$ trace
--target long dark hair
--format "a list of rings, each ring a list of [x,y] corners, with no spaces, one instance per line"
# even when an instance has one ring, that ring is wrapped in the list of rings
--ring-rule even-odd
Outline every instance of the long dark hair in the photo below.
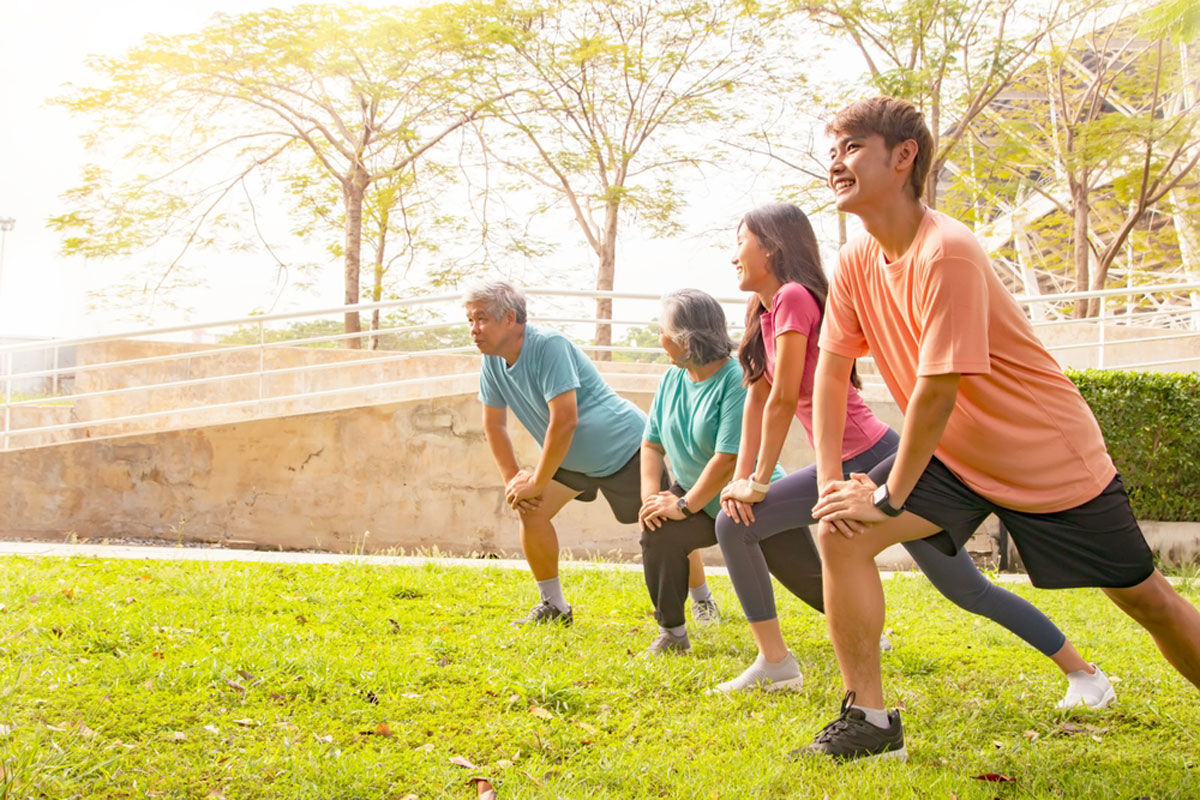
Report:
[[[807,216],[794,204],[778,203],[760,207],[747,213],[741,221],[740,226],[751,232],[762,244],[768,255],[768,268],[781,283],[797,283],[807,288],[816,300],[823,314],[828,293],[828,282],[821,265],[820,253],[816,238]],[[766,355],[760,318],[765,309],[757,296],[752,296],[748,303],[745,328],[738,353],[746,385],[752,384],[762,377],[766,368]],[[862,387],[855,368],[852,368],[851,381],[857,389]]]

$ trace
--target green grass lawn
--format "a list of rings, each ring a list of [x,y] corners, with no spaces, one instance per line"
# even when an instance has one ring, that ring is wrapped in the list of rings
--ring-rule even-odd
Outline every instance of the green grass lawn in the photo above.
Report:
[[[711,579],[726,623],[693,631],[691,656],[647,658],[640,655],[657,630],[639,573],[568,569],[563,583],[576,608],[575,628],[515,629],[508,624],[535,600],[525,572],[496,569],[333,567],[6,558],[0,569],[0,798],[475,798],[471,776],[489,776],[501,798],[1026,798],[1200,798],[1200,697],[1159,655],[1148,638],[1095,591],[1044,592],[1017,587],[1061,625],[1084,652],[1117,678],[1118,703],[1107,712],[1066,714],[1052,709],[1066,685],[1052,664],[1010,634],[949,605],[920,577],[902,577],[885,583],[895,652],[884,654],[884,671],[890,702],[904,707],[910,761],[840,765],[786,758],[836,713],[841,693],[823,619],[789,596],[780,596],[780,619],[807,681],[798,694],[708,697],[704,689],[741,671],[755,651],[727,579]],[[985,782],[972,777],[990,772],[1014,781]]]

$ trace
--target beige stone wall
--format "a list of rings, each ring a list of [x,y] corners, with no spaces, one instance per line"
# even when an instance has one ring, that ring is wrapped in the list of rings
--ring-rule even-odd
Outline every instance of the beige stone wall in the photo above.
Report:
[[[346,551],[433,548],[452,553],[519,551],[515,518],[505,506],[497,473],[483,438],[480,407],[473,393],[440,398],[212,426],[197,429],[148,433],[0,453],[0,484],[8,488],[0,504],[0,535],[155,538],[190,541],[252,540],[271,547]],[[615,521],[602,501],[569,504],[560,517],[563,547],[577,554],[612,553],[630,557],[638,551],[636,531]],[[800,426],[795,425],[781,461],[791,470],[809,463],[812,457]],[[509,421],[520,460],[531,466],[537,459],[537,446],[514,419]],[[876,412],[896,425],[895,407],[875,404]],[[647,409],[651,392],[624,393]]]

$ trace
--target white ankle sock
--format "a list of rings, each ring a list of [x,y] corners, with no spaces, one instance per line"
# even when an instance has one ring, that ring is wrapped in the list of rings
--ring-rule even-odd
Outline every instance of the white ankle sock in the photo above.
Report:
[[[564,599],[559,578],[555,577],[544,581],[536,581],[541,599],[553,605],[560,611],[564,612],[568,610],[569,606]]]
[[[886,709],[877,709],[862,707],[864,706],[855,705],[851,707],[861,710],[865,715],[866,721],[882,729],[886,729],[891,726]]]
[[[685,636],[687,631],[686,625],[687,624],[669,628],[660,626],[660,631],[668,633],[677,638]]]
[[[696,602],[700,602],[711,599],[712,595],[706,581],[705,582],[696,587],[689,587],[689,594],[692,600]]]

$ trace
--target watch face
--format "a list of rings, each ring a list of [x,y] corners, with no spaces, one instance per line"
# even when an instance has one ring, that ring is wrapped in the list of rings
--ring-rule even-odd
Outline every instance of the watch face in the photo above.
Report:
[[[888,492],[886,482],[885,484],[878,486],[873,495],[873,501],[876,506],[888,501]]]

